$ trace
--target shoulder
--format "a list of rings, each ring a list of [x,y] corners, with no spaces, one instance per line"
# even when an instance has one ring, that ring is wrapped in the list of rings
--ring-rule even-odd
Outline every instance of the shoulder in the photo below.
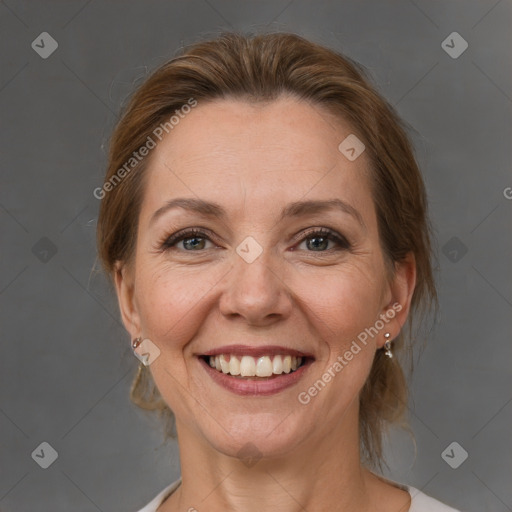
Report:
[[[413,487],[409,486],[405,486],[411,496],[411,504],[409,512],[461,512],[433,498],[428,496],[417,489]]]
[[[411,505],[408,512],[461,512],[427,495],[415,488],[410,486],[397,484],[403,489],[408,491],[411,496]],[[157,509],[169,495],[177,489],[181,482],[180,478],[158,493],[150,502],[136,512],[156,512]]]
[[[181,482],[181,478],[180,478],[165,488],[161,491],[147,504],[142,508],[136,512],[156,512],[158,508],[169,495],[177,489]]]
[[[411,497],[411,503],[408,512],[462,512],[447,505],[425,494],[414,487],[390,479],[375,473],[371,473],[380,480],[409,493]]]

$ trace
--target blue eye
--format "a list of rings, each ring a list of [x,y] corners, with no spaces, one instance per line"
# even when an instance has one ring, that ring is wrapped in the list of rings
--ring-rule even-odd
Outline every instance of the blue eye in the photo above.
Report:
[[[208,235],[204,232],[198,229],[190,229],[185,231],[179,232],[172,235],[165,239],[161,245],[161,250],[167,250],[173,247],[178,243],[183,241],[184,243],[185,250],[192,251],[198,248],[203,250],[206,241],[210,241]]]
[[[346,238],[327,228],[316,228],[306,233],[300,240],[301,244],[306,242],[308,248],[307,252],[327,252],[343,250],[348,250],[351,246]],[[212,236],[209,230],[205,230],[194,228],[176,233],[164,239],[159,245],[161,251],[166,251],[174,248],[178,243],[183,242],[182,249],[188,252],[196,252],[206,249],[205,244],[211,241]],[[338,247],[327,249],[328,242],[333,242]],[[314,242],[308,244],[308,240]]]
[[[306,244],[309,248],[313,248],[311,252],[329,252],[321,248],[327,249],[328,242],[333,242],[339,247],[335,250],[349,249],[351,244],[343,237],[334,232],[329,229],[323,228],[313,230],[307,233],[305,237],[302,238],[302,243],[306,242]],[[308,244],[308,240],[316,242]]]

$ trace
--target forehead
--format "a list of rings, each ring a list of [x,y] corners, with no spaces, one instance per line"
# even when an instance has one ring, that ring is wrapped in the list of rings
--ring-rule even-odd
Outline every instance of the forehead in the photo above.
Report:
[[[198,197],[229,205],[235,210],[239,202],[252,206],[257,210],[267,210],[275,205],[301,199],[321,199],[341,196],[350,201],[354,207],[363,208],[369,199],[368,174],[368,160],[364,152],[354,161],[348,160],[338,149],[341,142],[354,131],[349,124],[320,107],[294,98],[283,97],[271,102],[256,104],[234,99],[217,100],[198,105],[182,118],[154,149],[150,159],[141,215],[146,216],[173,197]]]

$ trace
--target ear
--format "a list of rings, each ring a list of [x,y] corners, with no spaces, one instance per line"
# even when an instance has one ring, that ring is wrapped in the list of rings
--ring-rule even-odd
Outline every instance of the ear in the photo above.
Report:
[[[127,265],[117,262],[115,266],[114,275],[114,279],[121,316],[124,325],[131,337],[133,339],[140,335],[140,317],[137,308],[134,294],[135,288],[134,284],[133,273]]]
[[[394,273],[389,283],[390,300],[385,306],[382,312],[384,314],[394,311],[394,316],[387,325],[385,331],[390,333],[390,341],[397,337],[406,321],[409,314],[413,294],[416,284],[416,262],[414,254],[410,251],[401,262],[394,263]],[[381,348],[386,340],[380,335],[376,345]]]

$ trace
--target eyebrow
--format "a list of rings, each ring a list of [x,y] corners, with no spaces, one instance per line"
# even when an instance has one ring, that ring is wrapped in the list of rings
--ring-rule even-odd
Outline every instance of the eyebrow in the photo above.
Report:
[[[297,217],[325,212],[334,210],[338,210],[350,215],[355,218],[362,227],[366,227],[361,214],[351,205],[337,198],[326,200],[314,200],[293,202],[287,205],[282,211],[278,222],[288,217]],[[227,212],[222,206],[217,203],[194,198],[177,198],[168,201],[153,214],[149,223],[150,227],[160,217],[169,210],[179,208],[196,213],[205,217],[214,217],[225,220],[227,216]]]

